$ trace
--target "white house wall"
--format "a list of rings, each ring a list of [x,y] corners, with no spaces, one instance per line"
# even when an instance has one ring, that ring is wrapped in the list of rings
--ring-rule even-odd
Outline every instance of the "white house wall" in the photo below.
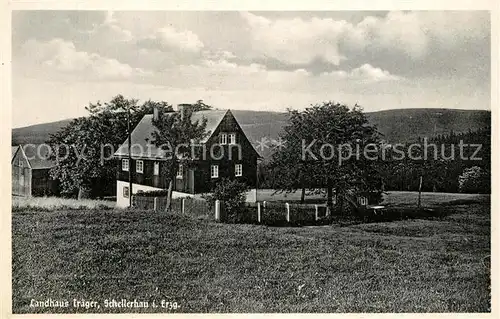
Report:
[[[120,208],[124,208],[129,207],[129,198],[123,196],[123,187],[129,187],[129,182],[117,180],[117,186],[116,207]],[[140,191],[145,192],[150,191],[154,191],[163,190],[165,189],[138,184],[132,183],[132,194],[136,194]],[[196,197],[191,194],[172,191],[172,198],[189,197]]]

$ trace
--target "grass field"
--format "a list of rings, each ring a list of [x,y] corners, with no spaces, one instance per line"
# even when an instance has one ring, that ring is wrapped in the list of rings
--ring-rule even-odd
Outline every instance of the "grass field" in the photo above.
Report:
[[[489,197],[477,196],[470,203],[459,202],[445,207],[451,212],[443,219],[420,219],[381,223],[360,224],[343,227],[336,225],[317,227],[269,227],[254,225],[229,225],[216,223],[210,220],[172,214],[121,210],[63,210],[48,212],[22,210],[14,212],[12,217],[13,265],[13,313],[52,312],[488,312],[490,308],[490,218]],[[72,300],[82,298],[99,302],[100,308],[30,308],[31,299],[44,300],[48,298]],[[104,299],[148,300],[150,307],[146,309],[104,308]],[[150,306],[154,299],[156,306],[163,300],[177,303],[181,307],[176,310]],[[465,199],[459,196],[445,196],[447,202]],[[440,203],[444,195],[436,195],[430,202]]]

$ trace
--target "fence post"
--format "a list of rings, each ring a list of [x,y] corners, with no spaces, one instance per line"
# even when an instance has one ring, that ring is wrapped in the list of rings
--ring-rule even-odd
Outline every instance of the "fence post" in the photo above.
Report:
[[[154,211],[156,212],[158,209],[158,197],[154,197]]]
[[[316,203],[315,208],[315,220],[316,222],[319,218],[318,213],[318,206]]]
[[[216,200],[215,203],[215,219],[216,221],[220,221],[220,200]]]
[[[257,202],[257,213],[258,221],[260,224],[261,220],[261,203],[259,202]]]
[[[286,203],[286,211],[287,213],[286,218],[287,222],[290,222],[290,207],[289,203]]]
[[[185,198],[182,198],[181,201],[181,213],[184,214],[185,214]]]

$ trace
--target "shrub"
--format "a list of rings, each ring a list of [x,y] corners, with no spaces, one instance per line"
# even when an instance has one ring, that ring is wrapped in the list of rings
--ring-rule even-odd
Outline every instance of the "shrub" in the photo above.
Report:
[[[231,222],[239,219],[238,215],[245,214],[246,210],[244,206],[246,197],[246,193],[248,189],[247,185],[236,180],[224,178],[216,185],[211,194],[205,194],[202,196],[207,202],[211,210],[214,205],[215,201],[219,200],[223,203],[224,207],[223,207],[227,221]]]
[[[489,175],[481,168],[477,166],[475,166],[468,168],[464,169],[463,173],[459,177],[459,188],[461,192],[466,193],[489,193],[490,191]]]
[[[269,226],[283,226],[288,225],[288,223],[286,219],[286,212],[284,204],[283,207],[267,207],[261,212],[263,212],[262,217],[262,223]]]

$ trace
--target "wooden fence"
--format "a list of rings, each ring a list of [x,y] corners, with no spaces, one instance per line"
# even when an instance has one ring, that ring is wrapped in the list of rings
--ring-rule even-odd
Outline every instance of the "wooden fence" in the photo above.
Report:
[[[250,203],[246,204],[247,210],[243,212],[250,215],[246,220],[254,220],[258,223],[269,224],[313,224],[325,220],[331,215],[328,207],[324,204],[304,204],[280,202],[265,202]]]
[[[171,204],[171,211],[179,212],[179,213],[192,215],[199,216],[210,216],[212,211],[209,208],[208,203],[204,200],[200,199],[188,198],[173,198]],[[166,207],[167,202],[165,197],[154,197],[148,196],[132,195],[132,207],[139,209],[158,211],[164,211]]]
[[[132,207],[139,209],[148,210],[160,211],[165,210],[166,204],[166,198],[164,197],[153,197],[143,196],[133,195],[132,198]]]
[[[239,216],[238,220],[245,222],[265,224],[313,224],[326,219],[330,216],[330,212],[327,206],[323,204],[304,204],[277,202],[259,202],[255,203],[247,203],[241,210],[240,214],[244,214],[246,216]],[[200,216],[213,218],[217,221],[223,222],[227,221],[227,217],[224,207],[224,203],[220,201],[216,201],[211,209],[205,200],[189,198],[178,198],[172,200],[171,207],[171,211],[177,212],[194,216]],[[166,206],[166,197],[153,197],[133,195],[132,200],[132,206],[135,208],[156,211],[164,211]]]

